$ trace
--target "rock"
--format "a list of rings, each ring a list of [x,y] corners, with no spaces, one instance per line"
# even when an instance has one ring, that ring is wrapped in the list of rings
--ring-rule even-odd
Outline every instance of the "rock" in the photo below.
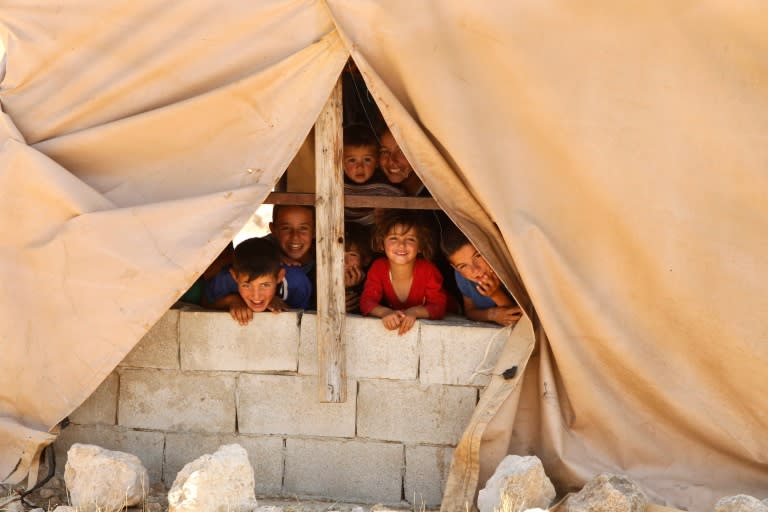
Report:
[[[162,512],[163,508],[161,504],[156,502],[154,503],[150,503],[146,504],[144,508],[146,512]]]
[[[58,506],[52,511],[55,512],[78,512],[76,508],[75,507],[67,506]]]
[[[768,512],[768,500],[761,501],[754,497],[747,495],[742,494],[720,498],[715,506],[715,512]]]
[[[25,512],[24,506],[23,505],[20,500],[17,500],[7,504],[3,509],[6,512]]]
[[[121,510],[127,506],[136,506],[144,501],[148,487],[148,474],[138,457],[131,454],[103,449],[99,446],[76,443],[68,451],[64,475],[64,481],[69,492],[72,506],[80,512],[109,512]]]
[[[66,489],[62,478],[58,476],[53,476],[43,487],[52,489],[61,490]]]
[[[256,508],[254,512],[283,512],[283,508],[278,506],[261,506],[257,508]]]
[[[250,464],[246,450],[238,444],[223,445],[212,455],[204,455],[184,466],[175,479],[168,496],[169,512],[250,512],[256,507],[254,471]]]
[[[499,507],[506,512],[519,512],[531,508],[542,508],[546,509],[555,498],[555,490],[551,482],[545,473],[540,460],[535,456],[527,456],[509,455],[501,461],[493,475],[487,482],[485,488],[479,491],[478,500],[478,507],[481,512],[492,512]]]
[[[647,505],[647,499],[643,492],[634,482],[623,476],[604,473],[597,476],[586,484],[578,493],[569,497],[564,503],[563,512],[643,512]]]
[[[35,509],[32,509],[28,512],[45,512],[43,508],[33,508]]]

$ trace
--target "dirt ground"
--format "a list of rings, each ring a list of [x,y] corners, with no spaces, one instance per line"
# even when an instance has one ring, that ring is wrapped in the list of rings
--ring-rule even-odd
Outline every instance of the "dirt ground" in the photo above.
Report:
[[[412,506],[405,503],[399,506],[389,506],[314,500],[297,497],[293,498],[279,498],[257,497],[259,507],[270,506],[282,507],[284,512],[436,512],[438,508],[427,508],[419,506]],[[68,500],[63,478],[55,476],[41,488],[25,497],[24,508],[26,511],[41,507],[44,511],[51,511],[59,505],[68,505]],[[140,507],[130,507],[128,512],[166,512],[168,508],[167,495],[168,490],[161,484],[156,484],[151,489],[145,504]],[[9,510],[20,511],[15,504],[11,507],[4,505],[11,497],[25,491],[22,486],[7,486],[0,485],[0,511]]]

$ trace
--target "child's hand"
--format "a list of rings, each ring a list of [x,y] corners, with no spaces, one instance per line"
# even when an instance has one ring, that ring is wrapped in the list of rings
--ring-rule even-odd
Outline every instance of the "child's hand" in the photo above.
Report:
[[[476,287],[477,291],[482,295],[489,297],[499,290],[500,285],[500,281],[497,275],[493,272],[489,272],[481,278]]]
[[[397,335],[402,335],[409,331],[414,325],[416,320],[416,316],[411,315],[403,313],[403,315],[401,319],[400,328]]]
[[[502,306],[502,307],[489,308],[489,319],[499,325],[506,326],[510,325],[520,319],[522,312],[521,308],[517,306]]]
[[[356,310],[359,308],[360,296],[358,293],[352,290],[345,290],[345,308],[348,313]]]
[[[345,268],[344,275],[345,278],[344,283],[345,288],[349,288],[357,285],[364,280],[365,274],[360,267],[354,265]]]
[[[229,307],[229,312],[233,319],[238,322],[241,326],[245,326],[251,321],[253,317],[253,313],[247,306],[243,300],[238,296],[239,301],[234,301]]]
[[[394,311],[382,317],[382,321],[386,329],[390,330],[394,330],[400,327],[402,322],[402,318],[406,315],[401,311]]]
[[[279,313],[288,309],[286,303],[279,297],[276,294],[271,300],[269,304],[266,309],[274,313]]]

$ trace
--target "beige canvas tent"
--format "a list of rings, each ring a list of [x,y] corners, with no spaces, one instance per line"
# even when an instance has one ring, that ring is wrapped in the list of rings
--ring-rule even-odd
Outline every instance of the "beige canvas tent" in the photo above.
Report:
[[[3,237],[0,252],[0,479],[15,481],[26,476],[41,448],[54,439],[49,431],[90,393],[216,255],[267,195],[311,128],[349,55],[353,57],[400,145],[441,206],[483,250],[530,316],[538,343],[520,386],[497,380],[490,386],[456,455],[443,509],[465,501],[505,453],[537,453],[561,489],[573,488],[600,471],[622,472],[637,480],[658,501],[692,509],[708,508],[719,496],[741,492],[762,495],[768,487],[768,277],[768,13],[761,2],[559,2],[347,0],[273,0],[257,2],[71,2],[22,1],[0,6],[0,32],[7,51],[5,75],[0,88],[0,215]]]

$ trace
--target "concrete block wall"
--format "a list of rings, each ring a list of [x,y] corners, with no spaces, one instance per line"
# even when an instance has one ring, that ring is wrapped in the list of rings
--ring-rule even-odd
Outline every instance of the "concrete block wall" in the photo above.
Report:
[[[137,454],[150,472],[150,478],[170,486],[183,465],[223,444],[238,442],[248,450],[256,475],[256,492],[262,495],[330,498],[334,500],[392,504],[439,505],[455,445],[463,432],[488,377],[472,375],[485,356],[493,362],[497,354],[485,354],[488,346],[499,348],[493,341],[499,329],[458,319],[437,322],[421,321],[403,337],[384,329],[380,320],[348,315],[346,322],[348,400],[340,404],[319,403],[317,385],[316,315],[309,313],[260,314],[246,327],[239,326],[227,313],[170,309],[82,406],[70,415],[71,425],[64,430],[55,444],[58,461],[65,461],[67,448],[79,441]]]

